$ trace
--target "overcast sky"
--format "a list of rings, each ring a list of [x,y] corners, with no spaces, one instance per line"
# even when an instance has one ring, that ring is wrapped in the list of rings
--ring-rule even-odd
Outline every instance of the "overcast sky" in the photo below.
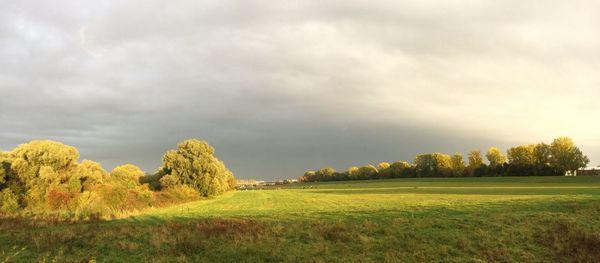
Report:
[[[554,137],[570,136],[591,159],[590,166],[600,164],[600,4],[590,1],[496,1],[377,1],[290,1],[148,1],[19,1],[0,1],[0,148],[6,151],[33,139],[53,139],[78,147],[82,159],[99,160],[108,171],[118,164],[133,163],[152,173],[159,167],[162,154],[185,138],[205,139],[216,148],[216,155],[240,178],[272,179],[297,177],[307,170],[331,166],[339,170],[381,161],[412,160],[416,154],[437,151],[452,153],[497,146],[503,149],[523,143],[551,142]]]

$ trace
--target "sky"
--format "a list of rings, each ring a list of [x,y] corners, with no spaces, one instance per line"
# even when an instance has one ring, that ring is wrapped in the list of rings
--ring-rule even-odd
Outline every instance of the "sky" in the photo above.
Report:
[[[133,163],[152,174],[161,164],[161,156],[184,138],[206,139],[237,178],[270,180],[299,177],[305,171],[328,167],[346,171],[347,167],[403,160],[412,161],[417,154],[435,152],[460,153],[496,146],[503,150],[516,145],[550,141],[561,136],[571,137],[589,158],[591,167],[600,164],[600,103],[600,15],[600,3],[592,1],[450,0],[382,1],[337,0],[327,1],[196,1],[121,0],[117,1],[20,1],[0,1],[0,149],[6,151],[34,139],[53,139],[79,148],[81,159],[97,160],[108,170],[120,164]]]

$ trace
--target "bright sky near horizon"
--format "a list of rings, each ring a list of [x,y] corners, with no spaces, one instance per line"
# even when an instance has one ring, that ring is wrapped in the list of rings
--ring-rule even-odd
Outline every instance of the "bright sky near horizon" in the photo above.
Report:
[[[82,158],[100,161],[107,170],[122,163],[133,163],[152,173],[160,164],[161,155],[185,138],[207,139],[216,149],[216,155],[240,178],[272,179],[297,177],[306,171],[331,166],[339,170],[381,161],[412,160],[416,154],[438,151],[452,153],[497,146],[502,149],[525,143],[551,142],[554,137],[569,136],[590,157],[592,166],[600,165],[599,105],[600,91],[600,4],[592,1],[519,1],[515,0],[413,1],[218,1],[25,1],[0,1],[0,149],[7,150],[33,139],[53,139],[78,147]]]

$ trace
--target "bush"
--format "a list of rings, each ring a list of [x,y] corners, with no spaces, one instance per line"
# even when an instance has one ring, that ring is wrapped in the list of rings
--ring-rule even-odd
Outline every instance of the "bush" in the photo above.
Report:
[[[13,213],[18,211],[19,207],[19,205],[17,201],[17,197],[14,194],[10,189],[5,189],[0,192],[0,212],[3,213]]]
[[[89,219],[106,218],[127,215],[131,212],[160,204],[175,203],[199,199],[201,193],[205,196],[216,196],[235,187],[235,178],[222,162],[213,156],[214,149],[204,141],[188,140],[178,144],[178,150],[170,151],[163,157],[164,165],[155,175],[148,176],[137,166],[130,164],[118,166],[109,174],[99,163],[88,160],[78,163],[79,154],[76,148],[55,141],[42,140],[20,145],[9,153],[0,152],[0,213],[5,214],[17,213],[23,211],[36,217],[50,217],[58,219]]]
[[[77,207],[75,211],[75,216],[79,219],[98,219],[105,215],[109,215],[110,211],[109,207],[105,204],[103,199],[98,193],[89,191],[85,191],[78,197]]]
[[[158,173],[165,175],[160,180],[161,186],[167,188],[176,185],[185,185],[194,188],[203,196],[213,196],[218,195],[235,188],[235,179],[233,175],[220,160],[213,156],[214,150],[207,142],[193,139],[181,142],[177,146],[178,150],[169,150],[163,157],[163,166]]]

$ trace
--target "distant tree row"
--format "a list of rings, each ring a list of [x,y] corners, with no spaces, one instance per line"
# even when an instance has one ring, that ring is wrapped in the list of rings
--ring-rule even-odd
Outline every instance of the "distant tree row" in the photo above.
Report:
[[[568,171],[573,171],[586,166],[590,161],[573,142],[569,137],[556,138],[551,144],[542,143],[521,145],[508,149],[505,156],[497,147],[490,147],[485,155],[489,163],[485,164],[480,150],[469,151],[466,164],[462,154],[458,153],[452,155],[441,153],[422,154],[416,156],[412,164],[405,161],[400,161],[392,163],[382,162],[376,166],[370,165],[359,167],[352,167],[343,172],[338,172],[334,169],[329,167],[314,171],[308,171],[298,179],[305,182],[376,179],[418,177],[454,177],[477,176],[551,176],[563,175]]]
[[[130,164],[118,166],[109,173],[97,162],[86,160],[78,163],[79,153],[76,148],[57,142],[46,140],[38,140],[23,144],[8,152],[0,152],[0,215],[25,214],[43,217],[50,216],[72,219],[81,219],[115,217],[137,210],[152,206],[194,199],[204,196],[218,195],[235,187],[235,180],[233,175],[222,162],[213,156],[214,150],[206,141],[191,139],[178,144],[178,149],[169,151],[162,157],[163,165],[154,175],[147,175],[137,166]]]

